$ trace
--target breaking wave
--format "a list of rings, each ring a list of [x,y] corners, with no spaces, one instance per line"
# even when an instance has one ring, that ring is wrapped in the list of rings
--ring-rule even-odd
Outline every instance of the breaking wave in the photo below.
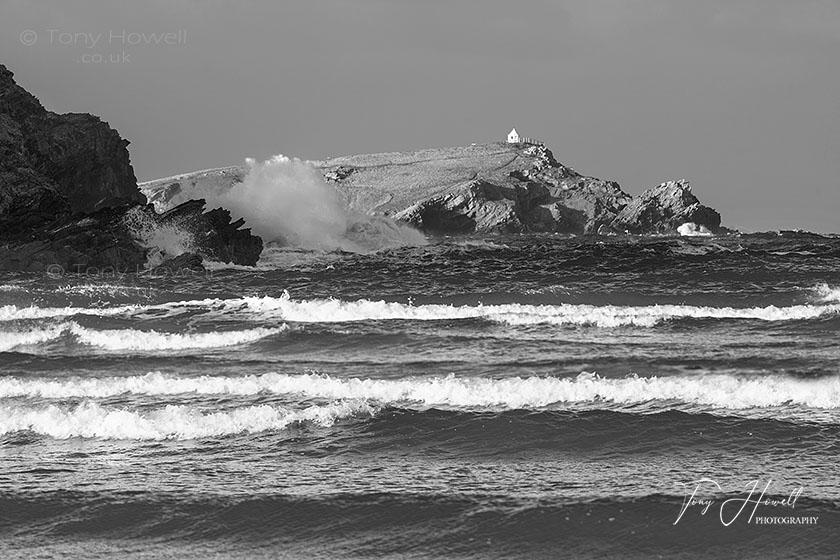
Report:
[[[469,319],[483,319],[513,325],[551,324],[556,325],[588,325],[606,328],[628,326],[651,327],[668,320],[693,318],[698,319],[738,319],[772,321],[786,321],[812,319],[840,312],[840,305],[799,305],[784,307],[771,306],[743,308],[676,305],[629,306],[571,304],[549,305],[506,304],[492,305],[458,306],[443,304],[413,305],[394,302],[362,300],[348,301],[329,299],[294,301],[287,292],[280,297],[251,297],[229,300],[217,300],[217,304],[228,311],[253,313],[264,319],[276,319],[297,322],[346,322],[372,320],[412,320],[419,321]]]
[[[286,325],[276,328],[256,328],[248,330],[182,334],[158,332],[153,330],[147,331],[142,331],[131,329],[109,330],[100,330],[88,329],[75,324],[71,324],[69,330],[81,343],[110,350],[164,350],[203,349],[231,346],[252,342],[281,333],[287,329]]]
[[[340,402],[321,406],[313,406],[300,410],[291,410],[265,405],[251,406],[221,412],[203,413],[198,408],[172,405],[147,412],[141,412],[105,407],[93,402],[86,402],[74,407],[50,405],[37,408],[29,407],[0,407],[0,435],[15,432],[28,431],[58,439],[78,437],[89,438],[143,440],[192,439],[284,429],[295,424],[312,424],[329,427],[337,421],[349,417],[375,414],[375,409],[367,403]]]
[[[566,403],[610,403],[629,405],[658,401],[685,403],[732,410],[772,407],[793,404],[822,409],[840,409],[840,378],[801,379],[779,375],[743,377],[719,374],[690,377],[646,377],[604,378],[592,373],[584,373],[572,378],[542,377],[517,377],[498,379],[454,376],[398,379],[340,378],[317,374],[288,374],[270,373],[237,377],[214,376],[176,377],[155,372],[143,376],[58,379],[22,379],[10,377],[0,379],[0,397],[35,397],[51,399],[82,398],[102,398],[125,394],[152,395],[196,394],[201,395],[255,395],[266,393],[338,400],[368,400],[380,405],[406,406],[493,407],[504,409],[532,409]]]
[[[418,305],[364,299],[352,301],[329,299],[295,300],[285,291],[280,297],[263,296],[223,299],[190,300],[149,305],[136,305],[107,308],[48,308],[5,306],[0,308],[0,321],[62,317],[77,315],[106,316],[123,315],[142,318],[147,312],[154,312],[159,317],[178,315],[189,309],[215,314],[232,315],[242,319],[262,321],[286,321],[308,323],[327,323],[384,320],[436,321],[443,320],[480,319],[511,325],[576,325],[609,328],[629,326],[650,327],[672,320],[689,319],[756,320],[772,322],[816,319],[840,313],[840,294],[825,287],[822,304],[751,307],[744,308],[679,305],[624,306],[579,304],[538,305],[524,304],[465,305],[433,304]]]
[[[55,325],[49,327],[22,331],[0,332],[0,352],[6,352],[14,349],[20,347],[41,344],[60,338],[67,328],[67,325]]]
[[[273,328],[258,328],[235,331],[223,331],[185,334],[160,332],[152,330],[144,331],[132,329],[118,329],[100,330],[86,328],[72,322],[41,328],[33,328],[25,330],[0,332],[0,351],[8,351],[21,347],[39,344],[57,339],[67,333],[73,336],[78,343],[113,351],[148,351],[198,349],[208,349],[225,347],[248,343],[279,334],[289,328],[285,325]]]
[[[703,237],[714,236],[713,232],[703,225],[692,222],[687,222],[682,224],[676,229],[680,236],[696,237]]]
[[[0,306],[0,321],[10,321],[30,319],[40,319],[60,317],[68,317],[78,315],[110,316],[128,313],[143,308],[139,305],[134,305],[106,308],[99,308],[93,307],[89,308],[75,307],[51,308],[45,308],[33,306],[21,307],[11,305]]]
[[[824,283],[817,286],[814,290],[822,302],[833,303],[835,302],[840,303],[840,288],[830,286]]]

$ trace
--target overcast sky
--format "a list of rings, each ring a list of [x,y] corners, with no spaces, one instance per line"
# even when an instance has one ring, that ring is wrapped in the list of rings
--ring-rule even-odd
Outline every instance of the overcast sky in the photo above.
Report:
[[[95,113],[132,142],[129,150],[140,181],[188,171],[242,163],[245,157],[265,158],[278,153],[310,159],[358,153],[404,150],[502,140],[513,125],[522,134],[544,140],[560,161],[582,173],[618,181],[631,195],[669,179],[688,178],[701,201],[722,211],[725,224],[745,231],[796,228],[840,232],[840,3],[835,0],[566,0],[435,0],[167,1],[0,0],[0,61],[51,111]]]

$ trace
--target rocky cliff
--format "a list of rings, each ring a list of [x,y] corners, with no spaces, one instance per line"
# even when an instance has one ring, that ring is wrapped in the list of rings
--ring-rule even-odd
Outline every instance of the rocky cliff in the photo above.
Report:
[[[699,203],[686,180],[666,182],[634,198],[624,192],[617,183],[583,175],[557,161],[549,149],[542,145],[491,143],[482,145],[341,157],[313,163],[341,195],[349,208],[364,213],[390,216],[430,233],[453,234],[479,232],[543,232],[603,234],[675,234],[683,223],[694,223],[713,232],[720,231],[720,215],[714,210]],[[164,209],[182,201],[181,186],[189,186],[188,192],[219,193],[242,179],[245,169],[233,167],[198,172],[141,184],[141,189],[159,208]]]
[[[147,227],[169,227],[176,221],[183,226],[182,236],[192,240],[191,249],[209,258],[249,265],[256,264],[263,242],[242,227],[242,220],[233,222],[229,213],[221,208],[205,213],[203,200],[196,202],[164,216],[157,216],[138,187],[127,149],[129,142],[99,118],[86,114],[56,114],[46,110],[36,98],[15,83],[13,73],[0,64],[0,270],[43,270],[57,264],[66,270],[93,266],[126,269],[143,269],[153,248],[143,238],[134,218],[141,214]]]
[[[127,149],[129,143],[107,124],[95,116],[86,114],[69,114],[59,115],[46,110],[37,99],[15,83],[12,72],[0,64],[0,178],[4,187],[3,199],[0,203],[0,212],[4,217],[18,214],[34,201],[40,218],[47,218],[62,206],[71,212],[90,212],[102,208],[130,203],[145,203],[146,199],[139,190]]]

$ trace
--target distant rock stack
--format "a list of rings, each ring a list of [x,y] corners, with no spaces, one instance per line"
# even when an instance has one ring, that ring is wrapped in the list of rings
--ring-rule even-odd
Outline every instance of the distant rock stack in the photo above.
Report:
[[[549,148],[541,144],[525,144],[516,133],[515,141],[401,152],[346,156],[312,163],[320,169],[327,183],[336,189],[350,209],[364,214],[385,215],[407,223],[427,233],[458,234],[505,232],[542,232],[603,235],[656,234],[677,235],[682,224],[691,223],[715,233],[722,232],[720,213],[699,203],[686,180],[670,181],[646,191],[638,197],[629,196],[617,183],[583,175],[557,161]],[[170,208],[184,201],[180,185],[189,184],[192,192],[219,194],[243,178],[246,169],[233,167],[192,173],[142,184],[141,189],[162,208]]]

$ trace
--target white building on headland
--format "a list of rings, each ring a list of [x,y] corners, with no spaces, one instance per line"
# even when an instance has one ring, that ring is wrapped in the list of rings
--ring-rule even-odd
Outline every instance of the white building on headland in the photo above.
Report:
[[[509,133],[507,137],[507,143],[520,143],[536,145],[544,145],[544,142],[531,138],[525,137],[521,137],[518,133],[514,127]]]

